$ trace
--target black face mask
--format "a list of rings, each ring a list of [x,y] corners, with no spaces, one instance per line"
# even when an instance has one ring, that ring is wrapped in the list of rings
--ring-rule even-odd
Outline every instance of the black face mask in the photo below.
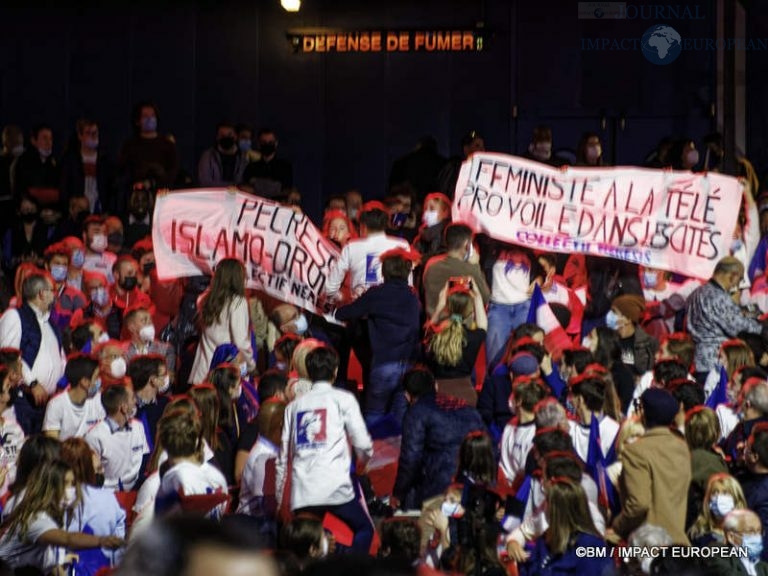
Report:
[[[260,144],[259,149],[262,155],[266,156],[270,156],[275,153],[276,149],[276,143],[272,142]]]
[[[26,223],[30,223],[34,222],[38,219],[38,215],[35,211],[35,213],[21,213],[21,220]]]
[[[218,144],[222,150],[229,150],[233,148],[235,144],[235,137],[223,137],[218,140]]]
[[[142,269],[145,276],[148,276],[151,272],[151,271],[155,269],[157,263],[153,262],[149,262],[144,264]]]
[[[103,487],[105,482],[105,475],[102,473],[96,473],[95,476],[94,482],[94,486],[98,487],[99,488]]]
[[[108,243],[112,245],[118,246],[122,246],[123,242],[123,234],[121,233],[112,233],[108,235]]]
[[[122,279],[121,278],[120,285],[124,290],[129,291],[134,289],[137,285],[137,278],[134,276],[130,276]]]

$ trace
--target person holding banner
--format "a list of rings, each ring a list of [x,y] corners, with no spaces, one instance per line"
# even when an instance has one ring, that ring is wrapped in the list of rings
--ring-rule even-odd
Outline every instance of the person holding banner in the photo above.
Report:
[[[250,334],[250,320],[248,304],[245,295],[245,270],[242,262],[234,258],[227,258],[220,261],[215,270],[211,286],[202,296],[199,302],[199,309],[202,322],[202,330],[189,380],[192,385],[202,383],[205,379],[214,352],[219,345],[227,343],[234,343],[243,354],[249,374],[255,371],[256,367],[253,357]]]

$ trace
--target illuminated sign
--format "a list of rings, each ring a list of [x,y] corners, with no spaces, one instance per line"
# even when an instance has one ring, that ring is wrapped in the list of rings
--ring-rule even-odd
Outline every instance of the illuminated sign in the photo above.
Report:
[[[306,29],[302,30],[289,31],[287,35],[295,53],[359,53],[406,52],[419,53],[452,52],[478,52],[483,50],[486,42],[482,29],[434,30],[364,30],[346,31],[322,29]]]

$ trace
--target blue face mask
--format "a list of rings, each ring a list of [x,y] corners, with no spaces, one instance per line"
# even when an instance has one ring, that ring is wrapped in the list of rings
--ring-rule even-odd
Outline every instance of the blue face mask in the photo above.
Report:
[[[614,311],[610,310],[606,315],[605,321],[607,327],[616,330],[618,327],[618,317]]]
[[[75,250],[72,255],[72,265],[76,268],[81,268],[84,264],[85,256],[83,250]]]
[[[763,544],[762,535],[758,534],[748,534],[742,536],[742,546],[747,548],[748,559],[752,562],[756,562],[760,559],[763,549]]]
[[[249,152],[252,148],[252,141],[249,139],[241,139],[238,141],[238,145],[240,152],[244,153]]]
[[[152,132],[156,131],[158,123],[156,117],[152,116],[147,118],[142,119],[141,124],[142,130],[146,132]]]
[[[731,252],[734,253],[740,250],[743,245],[743,243],[741,239],[734,239],[731,246]]]
[[[87,392],[88,398],[94,398],[100,390],[102,384],[100,378],[95,378],[97,379],[93,380],[91,385]]]
[[[68,270],[67,266],[63,265],[52,265],[50,269],[51,275],[56,282],[62,282],[66,279],[67,275],[67,270]]]
[[[300,314],[294,322],[296,333],[302,335],[307,331],[308,327],[308,320],[304,314]]]
[[[657,286],[658,282],[658,273],[654,271],[643,271],[643,282],[645,287],[653,289]]]

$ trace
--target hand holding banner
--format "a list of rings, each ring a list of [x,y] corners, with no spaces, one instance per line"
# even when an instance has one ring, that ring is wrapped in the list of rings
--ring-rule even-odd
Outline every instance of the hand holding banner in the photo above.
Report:
[[[736,178],[714,173],[702,174],[638,168],[568,168],[561,170],[518,157],[493,153],[476,153],[463,163],[457,182],[453,207],[453,220],[465,222],[477,232],[483,232],[498,240],[545,251],[590,254],[618,259],[701,278],[709,278],[718,260],[728,255],[742,197],[742,185]]]
[[[327,312],[332,306],[324,304],[321,298],[330,266],[339,256],[338,249],[320,233],[307,216],[274,202],[233,189],[199,189],[160,194],[156,199],[153,223],[153,244],[159,280],[199,275],[211,274],[217,262],[228,257],[238,258],[245,264],[248,287],[261,290],[281,300],[320,314]]]

